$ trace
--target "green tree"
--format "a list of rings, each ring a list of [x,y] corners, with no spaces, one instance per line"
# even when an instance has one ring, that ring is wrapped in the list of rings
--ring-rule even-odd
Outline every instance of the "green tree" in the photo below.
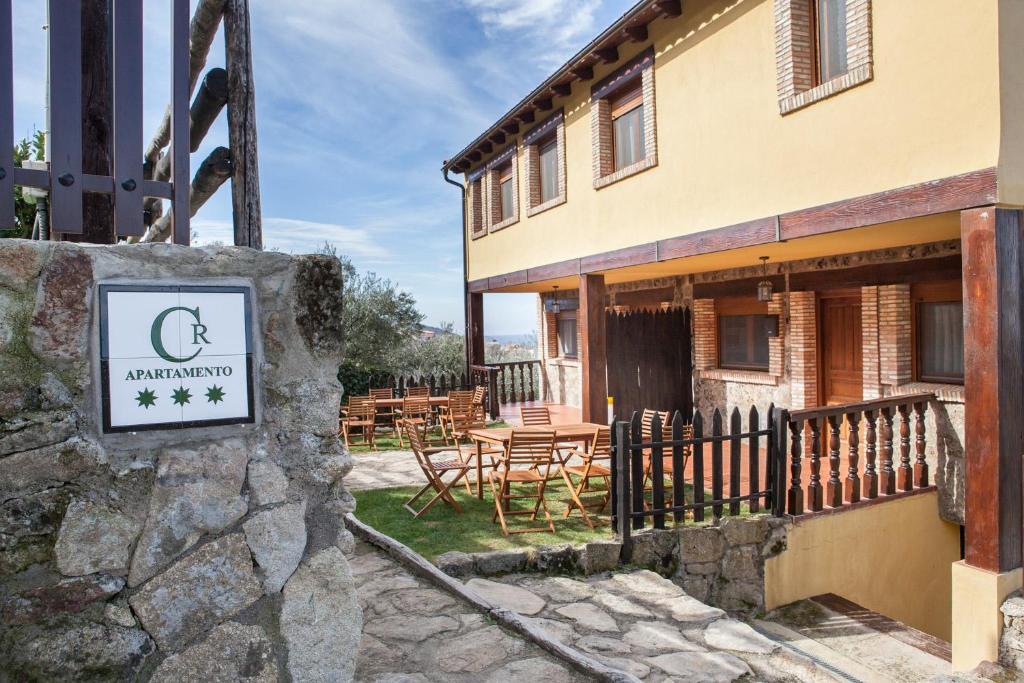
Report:
[[[21,238],[27,238],[31,236],[33,224],[35,219],[35,200],[24,196],[21,188],[15,188],[15,208],[16,228],[9,230],[0,230],[0,237]],[[22,166],[25,160],[43,160],[45,148],[45,137],[42,131],[35,131],[31,137],[23,139],[14,146],[13,151],[14,166]]]
[[[391,356],[389,365],[396,374],[418,378],[427,375],[459,375],[464,371],[465,355],[464,337],[454,333],[453,323],[442,323],[440,332],[428,337],[420,335],[395,350]]]

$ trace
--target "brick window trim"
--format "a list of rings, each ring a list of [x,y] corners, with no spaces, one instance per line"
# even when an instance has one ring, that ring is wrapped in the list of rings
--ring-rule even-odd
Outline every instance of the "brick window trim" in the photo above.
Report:
[[[815,37],[810,34],[810,18],[807,12],[809,0],[774,0],[775,39],[778,95],[780,115],[788,114],[872,80],[873,72],[871,0],[847,0],[847,72],[815,87],[814,82],[818,69],[814,47]]]
[[[694,356],[695,354],[694,375],[697,379],[724,381],[742,384],[778,386],[784,373],[784,350],[786,335],[785,294],[776,292],[767,306],[767,314],[778,316],[778,335],[769,339],[769,367],[767,371],[730,369],[718,367],[718,316],[714,299],[696,299],[693,303]]]
[[[520,218],[518,151],[514,144],[509,150],[497,157],[489,163],[485,174],[487,189],[488,206],[485,211],[485,217],[488,223],[487,230],[489,234],[508,227],[518,222]],[[513,185],[513,209],[512,214],[508,219],[496,221],[497,213],[501,206],[500,197],[499,168],[509,161],[511,162],[511,181]]]
[[[471,239],[475,240],[487,235],[488,229],[485,212],[485,182],[481,175],[467,182],[466,200],[467,204],[466,219]]]
[[[529,134],[524,137],[524,173],[527,182],[526,203],[526,216],[531,217],[566,203],[567,199],[567,186],[564,117],[563,112],[558,112],[533,130],[544,131],[543,136],[533,136]],[[558,175],[558,194],[546,202],[540,203],[539,143],[550,139],[545,128],[552,128],[555,135]]]
[[[591,103],[591,130],[593,189],[598,190],[657,166],[658,161],[653,52],[640,54],[640,62],[643,66],[639,76],[642,82],[642,89],[644,113],[644,143],[646,155],[644,159],[617,171],[613,170],[613,143],[611,110],[609,98],[622,84],[616,84],[612,90],[609,86],[594,87],[595,94],[601,93]]]

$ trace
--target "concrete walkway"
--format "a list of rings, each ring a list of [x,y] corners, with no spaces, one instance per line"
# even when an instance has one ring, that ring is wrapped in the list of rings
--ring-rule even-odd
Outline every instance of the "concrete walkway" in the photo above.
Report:
[[[584,683],[588,678],[568,668],[564,663],[497,625],[492,625],[470,605],[412,575],[384,553],[358,540],[350,564],[356,582],[358,598],[364,613],[364,627],[358,650],[355,680],[360,683],[426,683],[431,681],[454,683],[505,683],[513,681]]]
[[[405,486],[418,485],[422,486],[425,482],[424,476],[417,463],[414,455],[411,450],[394,450],[366,453],[352,453],[353,467],[350,473],[345,476],[345,485],[350,490],[378,489]]]

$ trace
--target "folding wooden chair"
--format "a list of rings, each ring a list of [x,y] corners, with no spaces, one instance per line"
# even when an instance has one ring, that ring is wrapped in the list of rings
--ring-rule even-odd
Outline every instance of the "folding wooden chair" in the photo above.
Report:
[[[594,437],[590,440],[586,451],[575,453],[582,458],[582,464],[577,466],[565,465],[560,466],[560,472],[566,483],[572,499],[564,514],[566,519],[574,509],[579,509],[587,525],[593,530],[594,525],[587,512],[587,508],[595,508],[595,512],[602,511],[611,499],[610,468],[611,459],[610,428],[601,427],[595,430]],[[585,504],[579,497],[588,490],[588,483],[591,478],[602,478],[606,487],[600,502]],[[579,477],[578,483],[573,482],[571,475]]]
[[[431,413],[429,402],[429,398],[425,396],[415,397],[407,397],[403,400],[402,407],[398,409],[399,421],[410,423],[425,431],[428,426]],[[399,435],[400,447],[404,447],[403,434],[404,430],[398,429]]]
[[[520,420],[523,427],[543,427],[552,425],[549,408],[546,406],[539,406],[525,407],[520,407]],[[557,464],[564,465],[579,447],[577,443],[563,442],[557,442],[555,446],[555,455]]]
[[[400,430],[405,433],[407,439],[427,482],[417,493],[404,503],[404,507],[417,518],[427,512],[438,500],[442,500],[460,514],[462,509],[455,499],[450,490],[452,486],[465,477],[468,471],[468,465],[462,461],[457,452],[453,454],[450,448],[443,447],[433,448],[425,446],[420,428],[416,423],[401,418],[398,422]],[[418,509],[412,506],[429,490],[435,491],[435,495],[422,507]],[[457,457],[437,460],[433,458],[442,453],[449,453]],[[452,479],[445,481],[444,476],[449,473],[456,473]]]
[[[472,395],[471,391],[452,390],[448,395],[448,401],[446,405],[441,406],[440,415],[440,419],[442,431],[442,436],[446,444],[450,443],[453,418],[457,415],[467,416],[473,412]]]
[[[662,441],[671,440],[671,425],[669,413],[645,409],[641,418],[641,433],[643,442],[650,442],[652,438],[652,423],[655,415],[660,416],[662,427]],[[653,487],[653,462],[651,449],[645,448],[643,452],[644,480],[644,491],[650,491]],[[673,471],[672,451],[671,447],[665,447],[663,450],[662,467],[665,479],[671,479]],[[685,445],[683,449],[682,467],[684,472],[692,450],[690,445]],[[682,438],[689,439],[693,436],[692,425],[684,425]],[[671,489],[671,483],[667,483],[665,487]]]
[[[391,406],[378,406],[376,417],[379,419],[383,418],[383,424],[389,425],[392,429],[397,429],[395,420],[397,416],[395,408]],[[378,401],[390,399],[394,399],[394,392],[393,388],[384,388],[372,389],[369,390],[369,395]]]
[[[514,533],[548,532],[554,533],[555,528],[544,497],[544,493],[552,465],[555,434],[551,431],[532,430],[513,430],[508,444],[497,467],[488,477],[495,504],[495,512],[491,521],[500,521],[503,533],[506,537]],[[548,526],[509,530],[506,516],[529,515],[532,522],[542,509]],[[536,501],[532,509],[514,510],[509,506],[512,500],[532,499]],[[535,493],[514,494],[511,489],[512,485],[535,485]]]
[[[477,385],[472,389],[472,404],[486,419],[486,409],[484,405],[484,401],[486,390],[485,386]]]
[[[486,422],[478,411],[471,410],[467,412],[456,412],[452,414],[449,433],[455,447],[459,452],[461,460],[469,466],[476,453],[476,445],[469,437],[470,430],[486,429]],[[488,447],[481,447],[480,458],[487,456],[488,461],[482,461],[481,467],[485,469],[494,469],[497,465],[497,459],[503,455],[504,450],[500,448]],[[467,476],[465,483],[468,492],[472,489]],[[467,442],[464,447],[463,442]]]
[[[358,428],[363,438],[363,443],[375,449],[375,433],[376,411],[375,399],[371,396],[354,396],[349,398],[349,402],[345,416],[340,419],[341,431],[345,446],[349,447],[353,428]]]

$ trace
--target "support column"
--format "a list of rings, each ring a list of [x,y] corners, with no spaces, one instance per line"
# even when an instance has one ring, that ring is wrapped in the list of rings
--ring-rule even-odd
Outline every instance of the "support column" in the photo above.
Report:
[[[484,328],[483,315],[483,293],[466,292],[466,333],[467,355],[467,373],[470,365],[483,365],[485,361]]]
[[[606,288],[603,275],[584,274],[580,276],[578,313],[581,336],[579,343],[582,361],[581,366],[582,421],[603,424],[607,423],[607,379],[606,375],[607,361],[605,297]]]
[[[1024,450],[1024,403],[1020,399],[1020,387],[1024,385],[1022,313],[1022,248],[1024,244],[1022,214],[1019,210],[985,207],[961,212],[961,228],[964,302],[965,416],[965,503],[966,537],[965,561],[953,566],[953,669],[967,670],[984,660],[997,660],[1001,617],[998,607],[1009,593],[1021,587],[1022,543],[1022,454]]]

